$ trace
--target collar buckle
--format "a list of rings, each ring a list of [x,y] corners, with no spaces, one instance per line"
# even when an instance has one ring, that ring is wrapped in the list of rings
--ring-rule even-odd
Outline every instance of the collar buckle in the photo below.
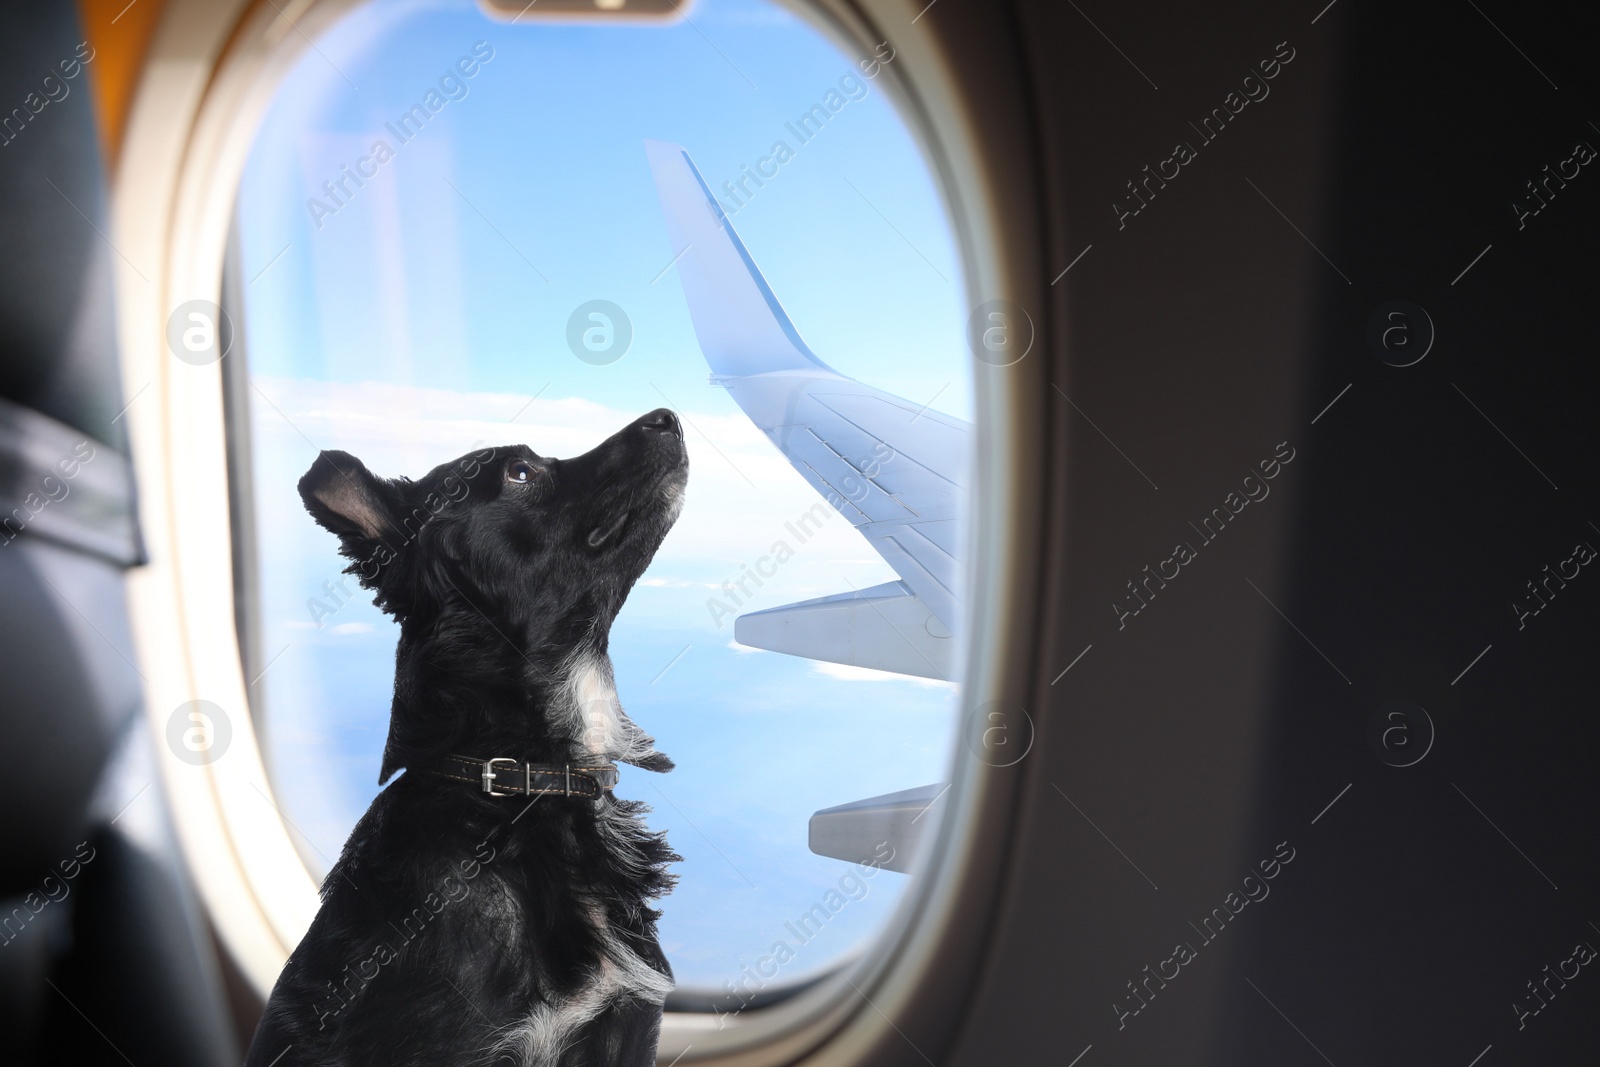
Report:
[[[482,791],[488,796],[506,796],[511,794],[494,790],[493,785],[497,778],[494,768],[496,764],[516,764],[517,760],[507,757],[496,757],[482,761],[481,779],[482,783]]]

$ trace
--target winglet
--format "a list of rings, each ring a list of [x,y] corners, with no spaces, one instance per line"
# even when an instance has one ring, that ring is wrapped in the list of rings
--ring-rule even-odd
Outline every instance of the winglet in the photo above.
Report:
[[[646,139],[646,152],[663,208],[679,274],[699,344],[714,375],[738,377],[775,371],[808,371],[821,374],[836,374],[810,351],[749,254],[718,201],[682,146],[666,142]]]

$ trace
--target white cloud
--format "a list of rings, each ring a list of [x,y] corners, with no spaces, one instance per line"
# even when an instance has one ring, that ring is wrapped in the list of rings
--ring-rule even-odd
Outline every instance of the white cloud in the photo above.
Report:
[[[544,455],[569,456],[585,452],[639,415],[584,399],[497,393],[470,393],[377,382],[339,383],[316,380],[259,377],[252,380],[271,402],[256,397],[252,415],[258,440],[256,489],[267,514],[282,509],[304,515],[294,485],[316,456],[312,446],[350,451],[379,476],[418,476],[479,446],[524,442]],[[697,584],[709,566],[717,577],[738,578],[741,566],[769,553],[779,539],[789,543],[796,556],[741,610],[753,610],[844,590],[844,577],[860,587],[894,579],[894,573],[882,560],[873,558],[859,534],[831,508],[825,508],[828,520],[802,544],[795,545],[785,525],[816,506],[820,499],[765,436],[740,412],[719,414],[683,410],[691,469],[683,514],[658,553],[652,570],[694,574]],[[306,552],[328,551],[307,518],[291,536],[316,537]],[[651,575],[643,583],[663,588],[688,588],[669,584],[677,579]]]
[[[955,689],[956,685],[951,682],[843,664],[820,661],[813,661],[812,666],[813,672],[835,679],[850,681],[907,682],[921,687]]]

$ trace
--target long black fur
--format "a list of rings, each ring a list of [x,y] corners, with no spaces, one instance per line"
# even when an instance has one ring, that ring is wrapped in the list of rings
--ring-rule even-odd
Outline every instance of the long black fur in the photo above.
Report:
[[[390,729],[379,781],[406,772],[380,793],[352,833],[322,889],[322,908],[282,972],[250,1048],[246,1066],[523,1064],[529,1067],[645,1067],[654,1063],[662,1008],[659,992],[614,995],[551,1049],[539,1022],[558,1026],[632,954],[665,988],[672,973],[657,943],[655,900],[676,880],[665,868],[679,857],[642,820],[643,804],[622,800],[497,797],[422,770],[449,753],[557,763],[583,760],[594,741],[573,709],[568,674],[577,663],[597,664],[609,682],[609,626],[677,516],[688,471],[679,420],[665,409],[649,413],[581,457],[545,459],[524,446],[486,448],[440,466],[418,481],[378,479],[347,452],[323,452],[298,485],[308,511],[339,540],[350,568],[401,626]],[[617,707],[624,743],[610,754],[656,771],[673,765]]]

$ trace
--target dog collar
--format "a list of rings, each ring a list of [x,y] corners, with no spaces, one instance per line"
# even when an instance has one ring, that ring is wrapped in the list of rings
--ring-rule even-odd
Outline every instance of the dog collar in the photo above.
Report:
[[[595,766],[523,762],[507,757],[483,759],[452,755],[445,758],[439,766],[426,770],[433,775],[478,785],[484,794],[492,796],[534,796],[555,795],[599,800],[617,784],[619,773],[615,764],[607,763]]]

